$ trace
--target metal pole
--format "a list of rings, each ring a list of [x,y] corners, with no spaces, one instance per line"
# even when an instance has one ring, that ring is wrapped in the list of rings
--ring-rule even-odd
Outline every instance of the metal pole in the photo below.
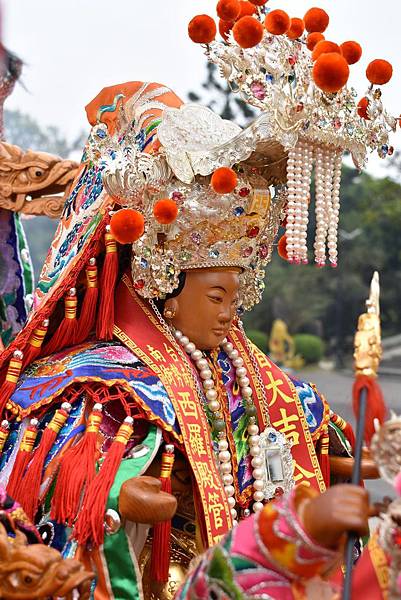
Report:
[[[351,483],[355,485],[359,485],[361,478],[361,465],[366,416],[367,400],[367,388],[362,388],[360,393],[359,402],[359,413],[357,425],[354,458],[354,464]],[[350,533],[348,536],[345,551],[345,573],[342,600],[351,600],[351,587],[352,579],[353,557],[353,551],[355,543],[358,537],[355,533]]]

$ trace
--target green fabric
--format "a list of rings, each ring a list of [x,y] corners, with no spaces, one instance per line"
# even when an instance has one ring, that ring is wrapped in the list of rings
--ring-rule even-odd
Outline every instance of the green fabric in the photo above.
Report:
[[[103,550],[106,560],[112,590],[115,600],[141,600],[141,586],[139,569],[136,558],[124,529],[122,526],[117,533],[105,536]],[[129,458],[122,461],[110,492],[107,504],[107,509],[112,509],[118,512],[118,500],[121,487],[125,481],[133,477],[137,477],[146,471],[155,450],[157,442],[157,428],[152,425],[146,438],[142,443],[149,448],[144,456]]]

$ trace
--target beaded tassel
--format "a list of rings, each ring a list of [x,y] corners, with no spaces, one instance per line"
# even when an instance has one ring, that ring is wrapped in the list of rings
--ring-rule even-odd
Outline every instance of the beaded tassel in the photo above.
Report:
[[[51,354],[75,343],[77,334],[77,321],[76,317],[77,309],[77,301],[76,290],[75,288],[71,288],[65,298],[65,312],[64,317],[58,328],[54,333],[53,336],[43,349],[43,355],[47,355]]]
[[[105,258],[101,275],[101,280],[100,285],[101,295],[97,321],[96,334],[97,339],[107,340],[111,340],[113,335],[114,315],[114,292],[118,274],[118,255],[117,244],[115,240],[108,230],[105,234]]]
[[[326,487],[330,487],[330,472],[329,449],[329,436],[328,429],[327,425],[320,439],[320,445],[318,458],[320,467],[322,474]]]
[[[38,423],[37,419],[31,419],[29,426],[25,430],[13,467],[7,486],[7,491],[9,495],[17,501],[20,502],[21,498],[21,482],[32,455],[33,448],[37,437],[38,429]]]
[[[17,349],[13,354],[8,367],[5,380],[1,386],[0,393],[0,415],[3,414],[7,406],[7,403],[14,392],[16,388],[20,373],[22,368],[23,358],[23,353]]]
[[[51,420],[46,427],[39,444],[36,449],[32,460],[21,483],[21,503],[29,518],[33,520],[38,508],[43,469],[45,460],[66,420],[71,409],[71,405],[65,401],[55,413]]]
[[[28,341],[28,346],[24,354],[23,367],[24,368],[33,362],[37,358],[41,351],[42,344],[47,332],[49,321],[48,319],[45,319],[39,327],[35,328]]]
[[[74,529],[74,536],[80,545],[85,545],[90,539],[94,545],[98,546],[102,544],[104,539],[104,516],[106,508],[107,499],[125,451],[126,446],[133,432],[133,417],[126,417],[108,451],[99,471],[88,487],[79,516]]]
[[[102,404],[95,404],[91,413],[88,418],[86,429],[85,433],[78,443],[68,449],[62,458],[52,501],[52,507],[51,518],[61,523],[67,523],[71,527],[78,513],[81,499],[84,496],[85,490],[96,475],[96,470],[95,465],[96,461],[98,433],[102,420]]]
[[[86,269],[87,287],[78,323],[78,328],[77,343],[81,343],[87,339],[94,328],[96,319],[96,312],[98,296],[98,278],[97,267],[95,258],[91,258]]]
[[[170,551],[171,520],[157,523],[153,526],[153,536],[151,562],[151,576],[157,583],[166,583],[169,577]],[[174,445],[166,445],[162,458],[160,478],[161,484],[161,490],[168,493],[172,494],[171,476],[174,463]]]

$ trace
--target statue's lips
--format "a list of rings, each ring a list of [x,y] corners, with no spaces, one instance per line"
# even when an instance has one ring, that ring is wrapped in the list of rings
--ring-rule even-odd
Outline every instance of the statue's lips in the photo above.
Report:
[[[223,337],[227,335],[228,331],[226,328],[222,329],[215,328],[211,330],[215,335],[219,336],[223,336]]]

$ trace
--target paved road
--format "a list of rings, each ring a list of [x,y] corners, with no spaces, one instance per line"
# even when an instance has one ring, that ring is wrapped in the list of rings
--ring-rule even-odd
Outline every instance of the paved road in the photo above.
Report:
[[[348,420],[354,425],[355,421],[352,410],[352,394],[353,374],[351,372],[324,371],[316,368],[309,368],[296,373],[301,379],[315,383],[318,389],[323,393],[330,404],[333,410]],[[395,411],[396,413],[401,415],[401,377],[392,377],[384,375],[380,377],[380,383],[387,406]],[[373,502],[380,499],[387,494],[393,497],[394,493],[391,487],[386,484],[383,480],[367,481],[367,487],[371,493]]]

